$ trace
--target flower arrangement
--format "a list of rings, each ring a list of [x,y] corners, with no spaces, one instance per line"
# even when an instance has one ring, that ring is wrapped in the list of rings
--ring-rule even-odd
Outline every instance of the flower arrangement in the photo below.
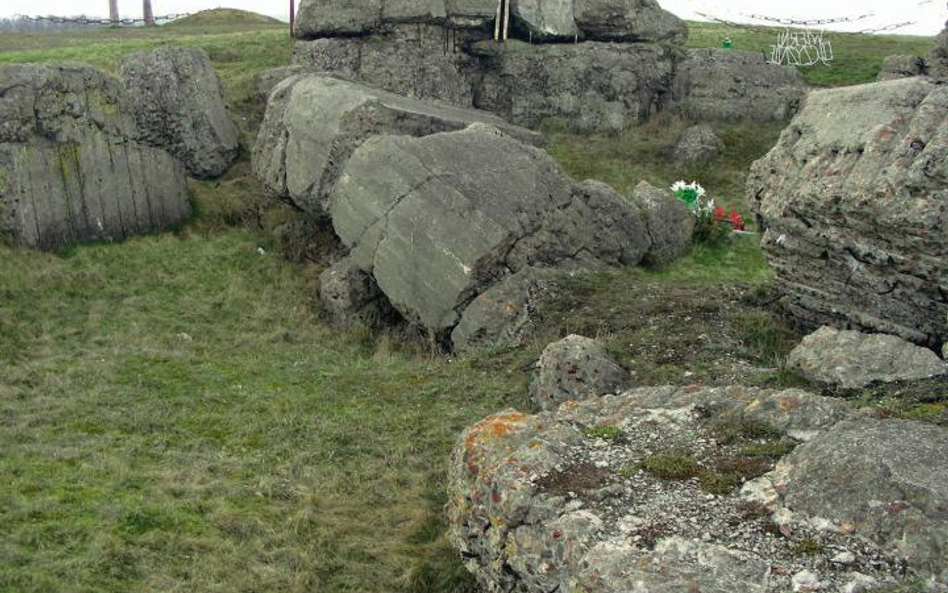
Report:
[[[712,199],[708,198],[706,190],[697,182],[687,183],[683,181],[678,181],[670,188],[674,194],[690,211],[696,215],[703,213],[710,213],[714,207],[714,203]]]
[[[731,230],[740,231],[745,230],[745,222],[743,218],[737,211],[733,210],[728,213],[723,206],[715,206],[714,200],[709,197],[705,189],[696,182],[677,181],[671,188],[674,194],[696,218],[695,239],[700,242],[715,242],[728,236]]]

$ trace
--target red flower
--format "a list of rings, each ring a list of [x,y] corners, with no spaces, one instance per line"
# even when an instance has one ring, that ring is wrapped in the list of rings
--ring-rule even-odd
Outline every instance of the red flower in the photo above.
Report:
[[[714,215],[716,220],[721,221],[725,220],[726,212],[723,206],[717,206],[714,211]]]
[[[737,212],[732,210],[729,219],[734,229],[738,231],[743,231],[745,228],[745,223],[743,217]]]

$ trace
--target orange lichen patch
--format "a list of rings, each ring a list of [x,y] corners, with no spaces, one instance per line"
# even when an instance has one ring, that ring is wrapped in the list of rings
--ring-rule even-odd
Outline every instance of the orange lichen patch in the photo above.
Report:
[[[780,410],[785,412],[792,410],[801,406],[801,401],[797,398],[781,398],[779,401],[779,406]]]
[[[502,438],[523,428],[526,415],[519,412],[509,412],[492,416],[472,426],[468,431],[464,439],[464,457],[469,475],[476,475],[480,468],[478,462],[480,457],[478,449],[484,443]]]

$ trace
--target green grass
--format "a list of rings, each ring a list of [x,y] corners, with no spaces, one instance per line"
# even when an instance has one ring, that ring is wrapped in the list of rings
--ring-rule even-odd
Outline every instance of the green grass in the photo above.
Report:
[[[160,236],[74,249],[68,257],[0,249],[0,346],[0,537],[0,591],[144,591],[148,590],[311,591],[391,591],[437,575],[464,576],[442,538],[443,472],[450,447],[464,426],[502,407],[522,404],[526,377],[490,374],[463,363],[450,364],[400,349],[385,340],[370,343],[332,331],[313,315],[313,296],[297,268],[256,251],[261,241],[249,232],[232,231],[216,236]],[[425,591],[454,591],[462,580]]]
[[[261,71],[290,63],[292,42],[284,25],[263,23],[251,25],[245,23],[221,24],[211,27],[204,20],[197,23],[172,26],[102,29],[54,34],[6,34],[0,37],[0,64],[7,63],[63,61],[83,62],[110,72],[116,72],[120,58],[129,52],[153,49],[168,44],[203,48],[209,55],[224,84],[226,103],[242,118],[250,117],[251,89],[253,77]]]
[[[725,143],[725,148],[719,157],[701,167],[683,167],[672,162],[669,155],[680,134],[691,124],[675,115],[661,114],[646,124],[633,127],[619,134],[604,134],[583,135],[572,133],[557,122],[550,122],[544,131],[550,139],[549,151],[571,175],[579,179],[593,178],[606,182],[624,194],[630,194],[638,183],[643,180],[661,188],[668,188],[677,180],[697,181],[708,190],[717,203],[729,209],[737,209],[749,219],[744,197],[746,176],[752,163],[766,154],[776,143],[785,123],[755,124],[713,124],[714,128]]]
[[[281,26],[288,30],[288,25],[274,18],[253,12],[241,10],[224,8],[204,10],[169,22],[165,26],[173,28],[184,28],[207,27],[213,28],[232,27],[238,27],[245,28],[261,26]]]
[[[885,58],[890,55],[899,54],[926,56],[934,41],[931,37],[895,35],[866,35],[846,33],[827,32],[825,36],[833,45],[835,58],[830,67],[822,65],[800,68],[806,82],[815,86],[829,87],[869,83],[875,81]],[[768,56],[782,28],[764,27],[745,27],[737,28],[721,24],[689,22],[690,36],[687,44],[692,47],[719,47],[724,38],[731,37],[735,44],[735,49],[750,51],[760,51]]]

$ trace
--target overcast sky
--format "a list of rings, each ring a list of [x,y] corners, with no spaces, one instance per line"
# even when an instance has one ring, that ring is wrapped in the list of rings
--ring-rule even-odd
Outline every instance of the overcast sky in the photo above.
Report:
[[[698,19],[698,11],[735,22],[757,22],[746,15],[755,14],[780,18],[803,19],[817,19],[873,15],[857,22],[830,26],[828,28],[850,31],[879,28],[912,21],[916,24],[899,29],[898,32],[908,34],[933,35],[942,29],[948,16],[945,0],[777,0],[659,0],[664,7],[684,18]],[[27,15],[72,15],[107,16],[108,0],[0,0],[0,16]],[[156,14],[190,12],[223,6],[251,10],[279,18],[287,19],[289,0],[152,0]],[[141,2],[137,0],[119,0],[123,16],[139,17],[141,13]],[[358,0],[338,0],[348,2]]]

